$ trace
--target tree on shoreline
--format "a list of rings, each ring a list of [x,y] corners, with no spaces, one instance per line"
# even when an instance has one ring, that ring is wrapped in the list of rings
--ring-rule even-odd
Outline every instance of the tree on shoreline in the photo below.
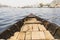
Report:
[[[39,7],[43,7],[43,3],[38,4],[41,6]]]

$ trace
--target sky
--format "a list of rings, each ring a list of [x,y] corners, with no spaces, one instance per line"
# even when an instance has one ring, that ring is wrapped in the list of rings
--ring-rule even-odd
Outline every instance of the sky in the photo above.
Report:
[[[16,7],[14,6],[20,6],[20,7],[24,6],[37,4],[42,3],[49,3],[53,1],[51,0],[0,0],[0,4],[12,6]]]

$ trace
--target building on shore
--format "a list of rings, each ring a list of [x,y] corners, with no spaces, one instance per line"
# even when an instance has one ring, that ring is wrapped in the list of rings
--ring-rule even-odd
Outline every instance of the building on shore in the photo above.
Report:
[[[60,0],[53,0],[50,5],[50,7],[60,7]]]

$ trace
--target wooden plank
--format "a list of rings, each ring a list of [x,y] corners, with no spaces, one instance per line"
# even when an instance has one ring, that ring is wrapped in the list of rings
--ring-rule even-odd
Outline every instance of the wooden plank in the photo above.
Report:
[[[37,21],[37,19],[35,18],[29,18],[30,20],[28,21]]]
[[[21,31],[27,31],[28,29],[28,24],[27,24],[23,26],[22,25]]]
[[[36,18],[32,18],[32,21],[37,21],[37,19]]]
[[[32,24],[28,24],[28,31],[32,31]]]
[[[41,39],[45,39],[45,37],[44,32],[40,31],[39,32],[35,31],[37,32],[32,32],[32,40],[37,39],[35,40]]]
[[[24,24],[40,24],[42,22],[38,21],[28,21],[24,22]]]
[[[50,33],[49,31],[44,31],[46,39],[54,39],[54,38]]]
[[[17,36],[17,40],[24,40],[25,38],[25,32],[20,32],[18,38]]]
[[[31,24],[33,25],[32,28],[33,26],[33,31],[38,31],[38,25],[36,24]]]
[[[19,34],[19,32],[16,32],[12,37],[7,40],[17,40],[17,38]]]
[[[42,31],[46,31],[46,27],[45,29],[44,25],[38,24],[39,30]]]
[[[28,18],[27,21],[36,21],[38,19],[34,18]]]
[[[26,36],[25,40],[31,40],[32,38],[32,32],[26,32]]]

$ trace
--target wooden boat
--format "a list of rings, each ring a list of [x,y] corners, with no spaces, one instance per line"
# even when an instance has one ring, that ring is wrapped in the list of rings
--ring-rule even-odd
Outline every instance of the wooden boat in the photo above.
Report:
[[[60,39],[60,27],[57,25],[53,23],[49,22],[48,21],[41,18],[32,14],[29,15],[25,17],[25,18],[20,20],[20,21],[13,25],[9,28],[4,31],[4,32],[0,34],[0,39],[14,40],[41,40],[39,39],[44,40],[42,39],[49,40],[56,39]]]

